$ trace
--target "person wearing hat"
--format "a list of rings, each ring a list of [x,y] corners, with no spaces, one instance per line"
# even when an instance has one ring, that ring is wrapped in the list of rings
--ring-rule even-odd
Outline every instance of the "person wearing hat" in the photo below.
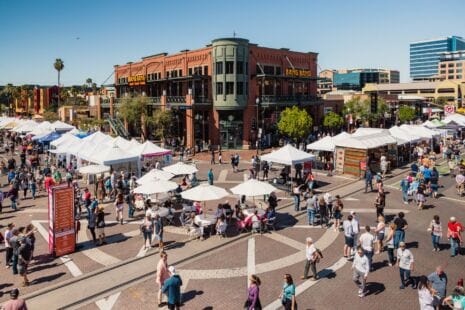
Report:
[[[23,299],[18,298],[19,294],[19,289],[15,288],[10,291],[10,297],[11,299],[4,304],[1,309],[4,310],[26,310],[28,309],[26,303]]]
[[[176,309],[180,309],[181,303],[181,291],[182,281],[181,277],[177,274],[174,266],[170,266],[168,269],[170,276],[164,283],[162,289],[163,293],[168,294],[168,309],[172,310]]]
[[[461,233],[464,229],[463,225],[457,221],[455,217],[451,217],[448,223],[448,229],[447,236],[450,241],[451,251],[451,257],[453,257],[459,254],[460,252],[460,244],[463,240],[462,241]]]
[[[406,245],[405,242],[401,241],[397,250],[397,264],[399,268],[401,282],[400,289],[403,289],[411,282],[413,288],[415,288],[415,283],[416,282],[412,281],[411,274],[414,270],[414,259],[413,255],[410,250],[406,249]]]
[[[105,237],[105,226],[106,226],[105,222],[105,218],[104,207],[102,206],[98,206],[97,209],[97,215],[96,219],[97,233],[99,240],[99,245],[101,245],[106,244]]]

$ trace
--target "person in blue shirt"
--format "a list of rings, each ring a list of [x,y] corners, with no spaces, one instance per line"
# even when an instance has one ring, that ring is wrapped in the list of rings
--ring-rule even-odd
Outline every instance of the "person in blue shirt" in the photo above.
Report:
[[[295,298],[295,286],[293,282],[292,276],[289,274],[285,274],[284,279],[284,283],[281,295],[280,296],[282,304],[283,305],[285,310],[297,309],[297,304]]]
[[[437,293],[437,297],[442,300],[446,297],[447,281],[448,281],[446,273],[444,271],[442,266],[437,266],[435,272],[431,273],[428,277],[428,279]],[[439,300],[437,302],[439,306]]]
[[[209,185],[213,185],[213,181],[214,177],[212,169],[210,167],[208,174],[208,181]]]
[[[431,176],[431,170],[429,168],[425,167],[423,171],[423,175],[425,184],[428,184],[430,182]]]
[[[373,182],[372,184],[373,176],[371,171],[368,167],[365,173],[365,193],[367,193],[368,186],[370,186],[371,191],[373,191]]]
[[[411,172],[413,175],[414,178],[418,172],[419,168],[417,164],[414,162],[413,164],[412,162],[411,168]]]
[[[400,185],[402,192],[402,199],[405,205],[409,203],[408,195],[408,191],[410,187],[409,181],[408,180],[408,176],[401,180]]]
[[[8,183],[10,184],[13,179],[14,179],[16,175],[14,171],[15,170],[10,170],[7,175],[8,179]]]
[[[180,309],[181,303],[181,292],[182,280],[180,276],[176,274],[176,270],[174,266],[170,266],[168,269],[170,276],[164,283],[162,287],[162,292],[168,295],[168,309],[172,310],[176,309]]]

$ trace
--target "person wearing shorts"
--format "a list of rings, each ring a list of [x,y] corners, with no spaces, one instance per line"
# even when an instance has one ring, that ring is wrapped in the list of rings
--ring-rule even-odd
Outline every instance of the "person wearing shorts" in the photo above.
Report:
[[[343,226],[345,239],[344,250],[344,257],[346,258],[350,258],[351,250],[353,248],[354,244],[354,236],[352,223],[352,219],[353,219],[352,215],[349,215],[347,219],[343,222]]]

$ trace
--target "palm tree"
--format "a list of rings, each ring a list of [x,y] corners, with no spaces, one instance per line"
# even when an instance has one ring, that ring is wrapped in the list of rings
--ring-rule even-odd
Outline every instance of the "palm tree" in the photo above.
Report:
[[[97,84],[96,83],[92,83],[92,86],[91,84],[93,94],[96,95],[97,93]]]
[[[64,69],[64,62],[59,58],[58,58],[55,60],[54,67],[57,71],[58,75],[58,89],[60,86],[60,71]],[[58,107],[60,104],[60,96],[58,96]]]
[[[89,87],[90,88],[92,84],[93,80],[91,78],[87,78],[86,81],[87,87]]]

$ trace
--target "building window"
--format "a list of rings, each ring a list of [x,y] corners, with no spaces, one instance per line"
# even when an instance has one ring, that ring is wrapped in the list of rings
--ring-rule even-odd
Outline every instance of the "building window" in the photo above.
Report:
[[[248,74],[248,62],[246,62],[245,65],[245,74]]]
[[[243,63],[242,61],[238,61],[237,63],[236,61],[236,74],[243,74],[244,70],[243,69]]]
[[[457,74],[456,79],[462,79],[462,75],[460,75],[462,74],[458,75]]]
[[[234,62],[230,61],[227,61],[226,64],[225,73],[228,74],[234,74]]]
[[[456,66],[457,68],[461,68],[462,67],[462,63],[457,63]]]
[[[448,69],[448,73],[454,73],[454,69]]]
[[[449,63],[448,65],[449,69],[450,67],[454,67],[454,63]]]
[[[166,77],[169,78],[170,78],[170,73],[168,70],[166,73]]]
[[[191,76],[192,76],[192,68],[189,68],[188,71],[188,75]]]
[[[248,85],[248,82],[245,83],[245,89],[247,97],[249,93]]]
[[[230,95],[234,94],[234,82],[226,82],[226,95]]]
[[[223,62],[216,62],[216,74],[223,74]]]
[[[462,69],[456,69],[456,73],[462,73]]]
[[[442,68],[446,68],[446,64],[441,64],[440,67]]]
[[[203,75],[208,75],[208,66],[204,66],[203,71]]]
[[[281,67],[276,67],[276,75],[278,75],[278,76],[282,74]]]
[[[223,93],[223,82],[217,82],[216,85],[216,94],[218,95],[222,95]]]
[[[239,95],[243,95],[243,82],[237,82],[236,89],[236,94]]]
[[[183,76],[182,71],[182,69],[179,69],[178,72],[178,76],[181,77]]]
[[[442,70],[441,69],[440,74],[446,74],[446,70]]]
[[[274,68],[275,70],[274,66],[264,66],[264,73],[267,75],[273,75],[275,74],[274,70],[275,72]]]

